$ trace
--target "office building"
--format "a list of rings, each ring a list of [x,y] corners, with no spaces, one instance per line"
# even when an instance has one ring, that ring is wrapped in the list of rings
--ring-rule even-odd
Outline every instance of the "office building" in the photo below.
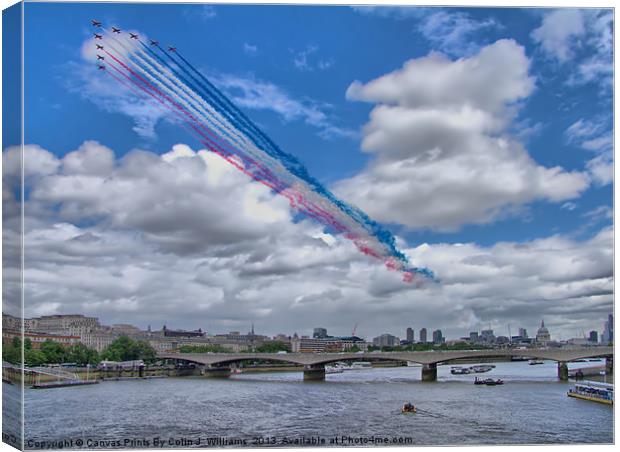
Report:
[[[518,336],[519,336],[524,339],[527,339],[528,337],[527,331],[526,329],[521,327],[518,331]]]
[[[327,337],[327,329],[325,328],[318,327],[313,329],[313,338],[318,339],[323,339]]]
[[[434,330],[432,334],[433,338],[433,343],[436,344],[440,344],[444,342],[445,340],[440,329],[436,330]]]
[[[601,342],[606,345],[613,342],[613,315],[610,314],[607,321],[605,322],[604,329],[603,334],[602,332]]]
[[[589,334],[589,342],[594,343],[598,343],[598,332],[596,331],[590,331]]]
[[[422,328],[420,331],[420,337],[419,341],[422,343],[426,343],[427,341],[427,330],[426,328]]]
[[[373,339],[373,345],[379,347],[393,346],[397,346],[400,345],[400,340],[399,338],[389,334],[383,334]]]
[[[414,330],[410,327],[408,327],[406,331],[406,338],[407,342],[412,343],[414,342]]]

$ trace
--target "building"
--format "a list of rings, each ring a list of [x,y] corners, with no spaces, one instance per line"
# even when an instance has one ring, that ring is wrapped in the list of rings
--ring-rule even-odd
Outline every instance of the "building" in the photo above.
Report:
[[[406,330],[406,341],[409,343],[413,343],[414,341],[414,330],[410,327],[409,326]]]
[[[386,333],[374,338],[373,341],[373,345],[379,347],[385,347],[396,346],[400,345],[400,339],[397,337]]]
[[[527,331],[526,329],[521,327],[521,328],[518,329],[518,336],[519,336],[524,339],[527,339],[528,337]]]
[[[419,342],[424,343],[428,342],[427,341],[427,330],[426,328],[422,328],[421,330],[420,328],[420,335]]]
[[[327,330],[326,328],[318,327],[313,329],[313,338],[322,339],[326,338],[327,336]]]
[[[606,345],[613,342],[614,338],[613,337],[613,315],[610,314],[607,321],[606,321],[604,326],[604,330],[601,337],[601,342]]]
[[[206,333],[200,328],[197,330],[192,331],[180,330],[174,330],[168,329],[165,324],[162,329],[162,336],[167,337],[193,337],[191,338],[205,337]]]
[[[482,330],[480,334],[480,338],[483,343],[487,344],[491,344],[495,343],[495,340],[494,331],[490,329],[486,330]]]
[[[543,346],[547,345],[551,340],[550,334],[548,330],[545,326],[544,324],[544,320],[542,320],[541,325],[541,326],[538,330],[536,336],[536,343]]]
[[[479,335],[477,331],[475,332],[470,332],[469,335],[469,340],[471,343],[475,343],[479,342]]]
[[[33,349],[39,349],[42,343],[49,341],[58,343],[64,346],[70,346],[75,345],[80,342],[80,337],[78,336],[33,332],[25,332],[23,336],[25,340],[29,340]],[[11,330],[3,327],[2,332],[3,342],[6,343],[12,342],[15,337],[22,339],[22,334],[20,330]]]
[[[598,335],[597,331],[590,331],[589,334],[589,342],[594,343],[598,343]]]
[[[439,328],[438,330],[434,330],[432,334],[433,338],[433,343],[436,344],[442,344],[444,341],[445,343],[445,338],[443,337],[442,332]]]

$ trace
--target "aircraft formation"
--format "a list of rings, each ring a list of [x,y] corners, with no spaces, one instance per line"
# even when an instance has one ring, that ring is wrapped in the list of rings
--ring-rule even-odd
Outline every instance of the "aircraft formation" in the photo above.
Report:
[[[146,97],[166,108],[206,148],[255,181],[267,187],[275,194],[288,199],[291,208],[317,221],[331,234],[350,240],[361,253],[379,260],[389,269],[400,272],[404,281],[419,283],[426,280],[436,281],[431,270],[411,265],[406,255],[396,247],[396,239],[390,232],[359,209],[342,201],[310,174],[303,164],[293,155],[284,151],[221,92],[173,46],[162,47],[157,40],[144,41],[135,33],[116,27],[107,28],[99,21],[94,19],[90,21],[96,29],[94,35],[97,52],[96,62],[98,69],[141,97]]]

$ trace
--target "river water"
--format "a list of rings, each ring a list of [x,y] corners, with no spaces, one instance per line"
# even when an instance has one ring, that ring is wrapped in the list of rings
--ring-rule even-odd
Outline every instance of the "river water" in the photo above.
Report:
[[[301,372],[239,374],[228,379],[174,378],[132,381],[108,382],[88,386],[25,391],[25,415],[26,449],[38,449],[61,445],[65,448],[179,447],[202,447],[237,444],[248,446],[335,445],[366,445],[406,444],[411,445],[604,443],[613,443],[613,409],[609,406],[567,397],[566,393],[573,383],[558,381],[556,363],[549,361],[542,365],[529,366],[527,362],[495,363],[496,368],[482,376],[504,379],[505,385],[492,387],[472,385],[473,375],[450,375],[450,366],[439,366],[437,382],[420,382],[420,367],[378,368],[346,371],[339,374],[328,374],[326,382],[303,382]],[[4,384],[3,399],[5,406],[18,400],[18,387]],[[418,407],[418,414],[401,414],[400,407],[408,400]],[[573,363],[570,367],[584,367],[603,363]]]

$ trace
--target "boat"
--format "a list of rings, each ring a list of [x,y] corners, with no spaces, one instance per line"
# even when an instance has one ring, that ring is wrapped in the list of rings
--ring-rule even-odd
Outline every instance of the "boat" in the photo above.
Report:
[[[348,370],[359,370],[361,369],[372,368],[372,366],[370,362],[354,362],[349,366],[343,369]]]
[[[602,361],[601,358],[592,358],[587,360],[590,362],[598,362]]]
[[[491,386],[502,385],[504,384],[503,380],[499,379],[495,380],[490,378],[484,379],[479,379],[476,377],[474,381],[475,386],[476,385],[484,385]]]
[[[532,359],[529,361],[529,365],[538,365],[543,364],[545,363],[541,360],[537,359]]]
[[[416,413],[417,411],[417,410],[414,405],[409,402],[408,402],[404,404],[401,411],[403,413]]]
[[[328,374],[342,373],[344,371],[343,366],[336,364],[329,366],[325,366],[325,373]]]
[[[467,374],[471,373],[471,370],[469,368],[458,366],[454,366],[452,367],[451,368],[451,374],[456,375]]]
[[[605,404],[609,405],[613,405],[614,395],[613,388],[613,384],[590,381],[583,381],[585,382],[576,383],[574,387],[567,392],[567,396],[571,397]]]
[[[496,367],[494,366],[496,365],[476,365],[471,367],[470,366],[470,370],[476,373],[483,373],[488,372]]]

